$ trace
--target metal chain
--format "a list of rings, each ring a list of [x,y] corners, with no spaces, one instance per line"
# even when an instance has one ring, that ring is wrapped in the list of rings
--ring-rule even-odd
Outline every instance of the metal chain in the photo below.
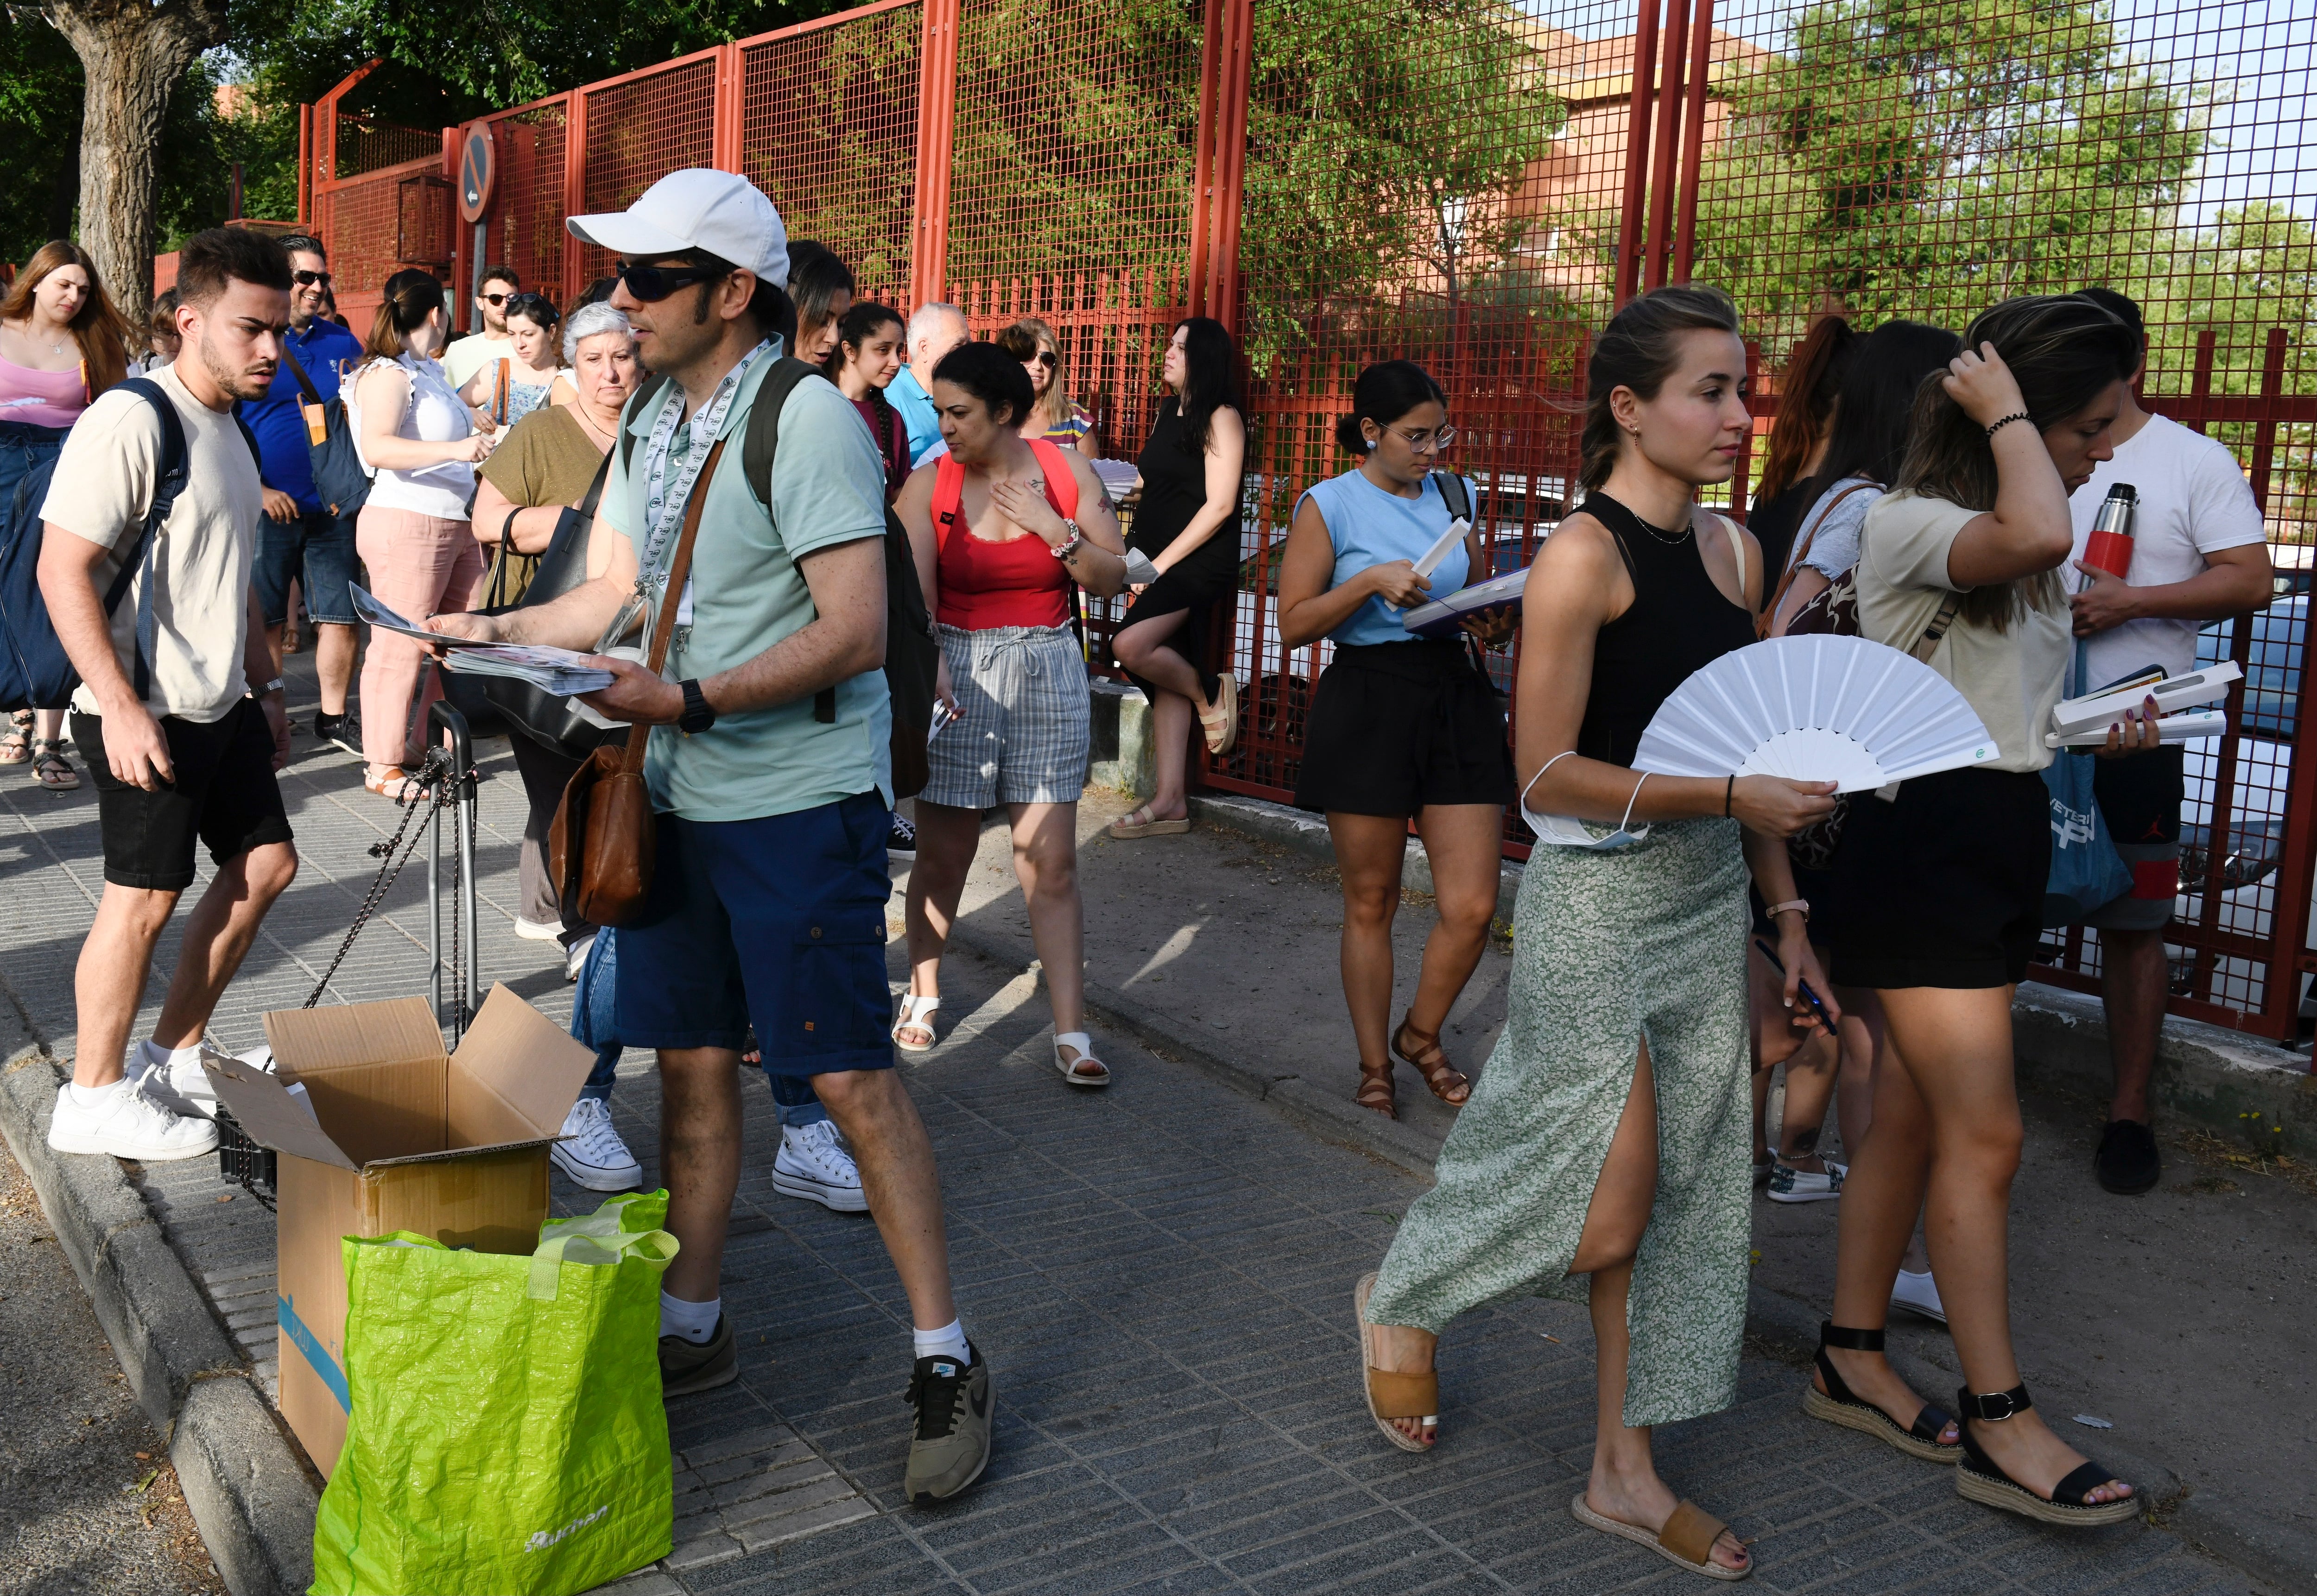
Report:
[[[461,951],[462,858],[455,826],[450,862],[450,908],[451,924],[450,950],[452,1024],[452,1037],[462,1039],[469,1021],[470,993]],[[471,773],[452,771],[443,790],[451,793]],[[453,805],[464,800],[452,798]]]
[[[392,837],[370,846],[368,852],[384,861],[343,941],[302,1008],[315,1007],[369,920],[373,916],[403,869],[436,821],[451,772],[451,762],[447,750],[430,748],[415,780],[426,790],[425,798],[404,805],[405,813]],[[404,847],[403,837],[424,808],[427,817]],[[395,850],[403,849],[398,859]]]

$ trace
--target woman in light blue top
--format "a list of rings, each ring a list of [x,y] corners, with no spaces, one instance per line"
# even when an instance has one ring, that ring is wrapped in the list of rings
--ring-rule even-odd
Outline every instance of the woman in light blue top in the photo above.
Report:
[[[1278,577],[1279,629],[1290,650],[1327,637],[1336,646],[1310,709],[1296,803],[1326,814],[1346,902],[1340,964],[1361,1062],[1356,1102],[1395,1119],[1394,1057],[1418,1069],[1440,1101],[1461,1107],[1470,1085],[1440,1048],[1439,1030],[1479,960],[1496,907],[1504,807],[1515,788],[1503,709],[1493,685],[1468,653],[1464,638],[1419,638],[1402,624],[1408,611],[1489,574],[1481,540],[1469,524],[1427,579],[1415,567],[1462,515],[1469,523],[1475,495],[1471,481],[1435,471],[1439,453],[1454,440],[1442,390],[1418,365],[1399,360],[1367,367],[1355,388],[1355,414],[1338,423],[1337,441],[1360,464],[1311,488],[1298,504]],[[1434,875],[1438,919],[1428,938],[1414,1000],[1397,1030],[1386,1034],[1393,988],[1392,922],[1396,914],[1408,825],[1413,818]],[[1498,610],[1467,620],[1464,631],[1492,647],[1510,638],[1513,617]]]

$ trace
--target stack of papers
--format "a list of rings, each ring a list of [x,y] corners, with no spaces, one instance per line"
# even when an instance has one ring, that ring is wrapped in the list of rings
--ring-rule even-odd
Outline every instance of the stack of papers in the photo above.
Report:
[[[349,583],[349,592],[359,617],[371,626],[407,637],[432,649],[440,646],[448,650],[443,660],[447,668],[473,674],[498,676],[525,682],[555,696],[566,698],[607,689],[614,679],[610,672],[583,664],[591,656],[573,650],[541,645],[481,644],[428,631],[387,608],[359,584]]]

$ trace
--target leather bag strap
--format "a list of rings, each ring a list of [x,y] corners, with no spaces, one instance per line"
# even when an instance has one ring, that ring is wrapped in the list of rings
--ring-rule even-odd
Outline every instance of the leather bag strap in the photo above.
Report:
[[[1758,635],[1767,639],[1778,610],[1814,543],[1817,533],[1843,501],[1856,493],[1870,488],[1880,490],[1880,485],[1863,479],[1852,485],[1835,498],[1812,524],[1800,547],[1790,555],[1786,566],[1769,602],[1761,612],[1758,626]]]
[[[667,574],[659,615],[654,629],[647,665],[653,675],[660,675],[670,644],[702,516],[726,440],[718,439],[693,485]],[[642,771],[652,727],[640,721],[632,727],[621,767],[629,774]]]

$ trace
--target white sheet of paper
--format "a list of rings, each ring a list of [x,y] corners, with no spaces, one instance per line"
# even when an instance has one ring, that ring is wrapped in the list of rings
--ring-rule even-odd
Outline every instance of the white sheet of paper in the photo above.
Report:
[[[1428,578],[1434,574],[1454,548],[1461,544],[1471,530],[1471,523],[1466,519],[1460,517],[1454,519],[1438,539],[1413,565],[1418,575]]]

